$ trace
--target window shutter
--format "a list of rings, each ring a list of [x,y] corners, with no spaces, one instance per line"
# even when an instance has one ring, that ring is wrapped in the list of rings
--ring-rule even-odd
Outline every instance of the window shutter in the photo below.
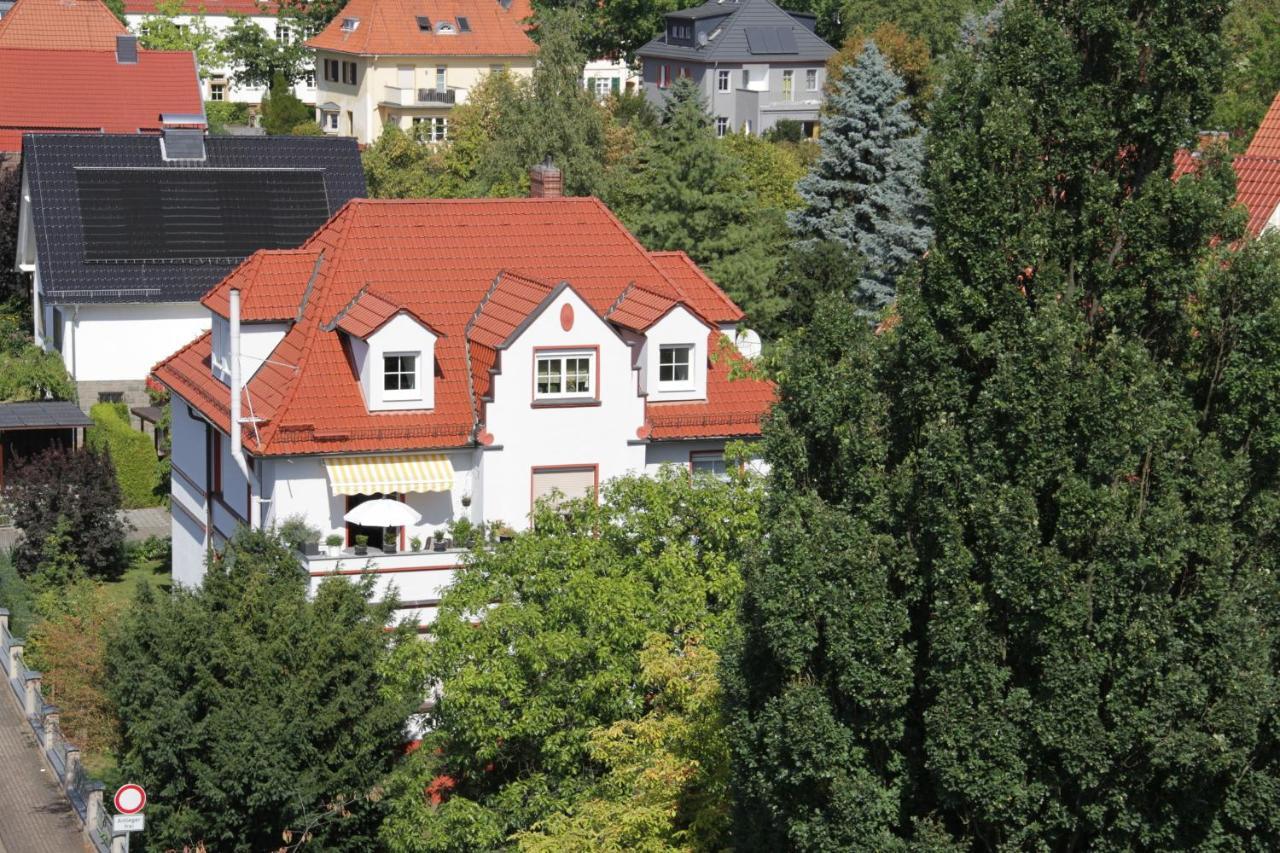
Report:
[[[621,82],[620,78],[616,76],[611,79],[611,91],[615,94],[620,93],[620,86]]]
[[[589,92],[594,96],[596,89],[595,91],[596,77],[588,77],[586,81],[586,87]]]

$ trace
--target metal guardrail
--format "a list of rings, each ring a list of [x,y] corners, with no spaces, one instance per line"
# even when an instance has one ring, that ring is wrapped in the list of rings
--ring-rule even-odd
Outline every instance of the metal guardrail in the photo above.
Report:
[[[54,773],[60,787],[81,823],[86,839],[91,847],[100,853],[109,853],[113,847],[111,821],[103,802],[103,784],[87,776],[82,765],[79,748],[65,739],[61,730],[58,707],[43,702],[41,673],[27,668],[23,656],[24,642],[9,632],[9,611],[0,607],[0,669],[24,718],[30,726],[47,764]]]

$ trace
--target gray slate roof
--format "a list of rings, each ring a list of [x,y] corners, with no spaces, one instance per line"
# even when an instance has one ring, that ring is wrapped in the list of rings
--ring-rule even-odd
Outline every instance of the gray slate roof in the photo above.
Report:
[[[722,3],[713,0],[700,6],[669,13],[665,16],[668,20],[701,20],[722,16],[726,18],[719,28],[719,33],[704,46],[668,45],[665,32],[638,49],[637,54],[642,57],[666,58],[699,63],[714,63],[823,62],[836,51],[807,27],[769,0],[726,0]],[[797,51],[783,53],[752,53],[747,30],[782,29],[791,32]]]
[[[73,401],[35,401],[33,402],[22,402],[0,403],[0,431],[85,427],[92,426],[93,422]]]
[[[24,137],[22,163],[30,188],[41,287],[49,300],[58,304],[195,302],[257,248],[294,248],[350,199],[366,196],[366,187],[356,142],[352,138],[296,137],[206,137],[204,161],[164,161],[159,136],[123,134],[29,134]],[[140,175],[131,207],[122,201],[117,215],[111,217],[111,193],[120,191],[131,170]],[[190,244],[201,228],[218,244],[209,257],[198,257]],[[237,173],[230,188],[214,172]],[[118,252],[102,251],[103,245],[118,246]]]

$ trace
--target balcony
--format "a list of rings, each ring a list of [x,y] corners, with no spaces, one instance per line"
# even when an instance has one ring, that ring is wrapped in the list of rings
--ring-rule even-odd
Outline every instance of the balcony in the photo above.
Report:
[[[443,106],[450,107],[466,101],[467,89],[452,87],[443,90],[428,88],[407,88],[388,86],[385,89],[383,104],[389,106],[405,107],[418,106]]]

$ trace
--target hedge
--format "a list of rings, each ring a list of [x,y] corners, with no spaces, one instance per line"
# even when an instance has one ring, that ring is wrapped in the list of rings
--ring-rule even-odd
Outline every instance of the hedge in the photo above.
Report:
[[[127,509],[159,506],[163,504],[161,464],[156,454],[152,437],[132,428],[127,406],[122,403],[100,403],[91,407],[90,416],[95,425],[87,430],[86,441],[90,448],[108,453],[115,467],[117,479],[122,493],[123,507]]]

